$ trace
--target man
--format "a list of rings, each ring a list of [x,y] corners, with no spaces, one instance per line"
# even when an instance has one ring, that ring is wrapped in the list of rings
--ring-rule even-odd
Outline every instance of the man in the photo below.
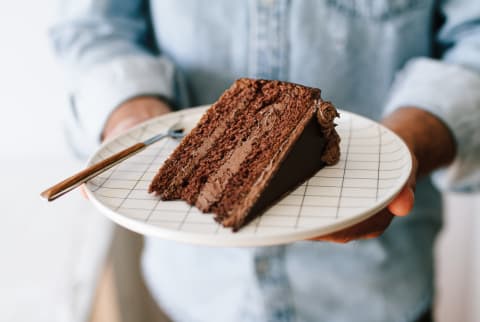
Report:
[[[73,126],[69,139],[83,152],[91,151],[101,140],[115,135],[147,119],[167,113],[173,109],[212,103],[235,79],[243,76],[285,80],[321,88],[323,96],[340,107],[379,120],[405,140],[413,155],[414,169],[408,182],[398,197],[384,210],[367,221],[341,232],[317,238],[324,241],[343,242],[359,239],[356,243],[342,244],[307,241],[284,246],[248,249],[214,249],[184,245],[148,238],[143,256],[143,271],[149,287],[158,302],[176,321],[428,321],[432,303],[433,289],[432,245],[442,222],[440,196],[427,177],[418,178],[442,167],[451,166],[435,172],[437,183],[445,188],[461,190],[479,187],[480,138],[478,127],[480,123],[480,6],[476,0],[437,1],[433,0],[356,0],[303,1],[287,0],[217,1],[202,2],[193,0],[107,1],[81,0],[68,3],[62,19],[52,32],[53,41],[68,74]],[[387,229],[393,216],[407,216],[396,218]]]

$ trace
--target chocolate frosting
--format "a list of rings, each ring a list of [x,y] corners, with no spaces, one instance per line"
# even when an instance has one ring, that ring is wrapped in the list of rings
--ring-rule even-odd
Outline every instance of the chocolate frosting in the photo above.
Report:
[[[334,123],[334,119],[340,116],[336,109],[331,102],[320,101],[317,112],[317,121],[321,126],[323,135],[326,141],[326,145],[323,152],[322,156],[322,160],[325,164],[330,165],[336,164],[339,160],[340,156],[340,138],[338,134],[335,130],[336,124]]]
[[[248,79],[240,79],[209,109],[197,126],[166,161],[152,182],[149,191],[155,191],[165,200],[181,198],[205,212],[213,211],[216,220],[236,231],[261,213],[280,197],[314,174],[325,165],[334,165],[340,158],[339,137],[335,129],[334,119],[340,115],[332,104],[321,100],[320,90],[286,82]]]
[[[268,135],[273,129],[274,120],[280,117],[278,114],[279,106],[278,104],[272,104],[267,106],[259,113],[263,115],[263,121],[257,125],[249,136],[249,138],[244,141],[240,141],[226,162],[217,170],[215,174],[211,175],[199,193],[195,206],[201,210],[207,212],[213,204],[219,200],[222,195],[226,185],[232,176],[236,175],[238,171],[245,159],[252,151],[254,142],[258,140],[258,137]]]
[[[297,184],[313,175],[323,164],[332,165],[338,162],[340,155],[340,150],[339,146],[340,138],[335,129],[334,119],[340,116],[331,102],[325,102],[319,99],[311,111],[312,115],[306,115],[288,139],[293,141],[284,143],[290,147],[294,141],[293,149],[282,163],[278,164],[275,159],[284,159],[280,155],[286,153],[281,148],[278,154],[273,158],[242,203],[232,210],[229,217],[221,221],[224,226],[231,226],[235,231],[256,217],[281,196],[292,190]],[[311,146],[318,146],[322,151],[320,159],[311,158]],[[277,172],[265,190],[266,175]],[[292,168],[297,173],[292,175]],[[246,211],[248,215],[244,216]]]

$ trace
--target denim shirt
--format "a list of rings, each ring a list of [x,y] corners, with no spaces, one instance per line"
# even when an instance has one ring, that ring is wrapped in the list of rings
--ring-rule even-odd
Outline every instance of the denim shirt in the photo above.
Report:
[[[382,115],[402,106],[415,106],[432,112],[449,127],[457,143],[457,155],[453,164],[434,173],[434,180],[440,188],[454,190],[477,190],[480,186],[480,8],[479,0],[324,0],[320,1],[268,0],[233,1],[157,0],[146,1],[134,0],[72,0],[63,2],[61,17],[51,33],[55,49],[64,64],[70,98],[69,137],[79,152],[89,153],[98,145],[101,130],[111,111],[125,100],[140,95],[155,95],[170,100],[178,108],[211,103],[237,78],[245,76],[285,80],[321,88],[323,98],[333,101],[338,107],[378,120]],[[381,238],[341,245],[313,242],[299,242],[283,246],[256,248],[213,248],[192,246],[148,238],[143,257],[143,268],[146,280],[154,296],[171,317],[179,321],[414,321],[432,304],[433,288],[432,246],[441,224],[440,196],[428,179],[423,179],[417,186],[415,209],[408,217],[396,219]]]

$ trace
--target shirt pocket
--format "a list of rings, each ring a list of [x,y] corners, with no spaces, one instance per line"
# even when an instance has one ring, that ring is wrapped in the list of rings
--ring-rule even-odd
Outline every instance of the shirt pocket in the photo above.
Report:
[[[366,18],[373,20],[387,20],[403,14],[412,10],[428,5],[429,1],[427,0],[327,0],[328,5],[334,9],[347,15]]]

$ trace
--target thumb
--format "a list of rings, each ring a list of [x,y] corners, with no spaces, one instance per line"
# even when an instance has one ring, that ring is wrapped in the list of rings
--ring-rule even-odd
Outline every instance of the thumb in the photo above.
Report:
[[[82,184],[80,187],[80,192],[83,198],[87,200],[89,199],[87,194],[86,192],[86,188],[85,184]]]
[[[408,214],[413,208],[414,204],[414,192],[411,187],[407,185],[400,192],[388,206],[388,210],[393,214],[399,216],[404,216]]]
[[[417,159],[412,155],[412,169],[409,177],[405,185],[400,192],[391,202],[387,207],[389,211],[393,214],[397,216],[405,216],[413,209],[415,197],[414,194],[416,183],[418,164]]]

